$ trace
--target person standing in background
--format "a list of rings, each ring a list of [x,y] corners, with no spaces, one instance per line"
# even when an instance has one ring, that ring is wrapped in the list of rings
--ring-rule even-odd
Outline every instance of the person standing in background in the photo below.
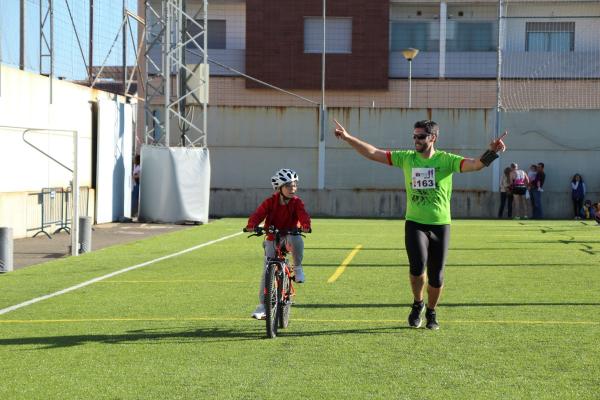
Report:
[[[586,192],[586,187],[584,182],[580,174],[576,173],[573,177],[571,183],[573,208],[574,214],[574,219],[581,219],[582,216],[583,204]]]
[[[534,206],[534,198],[532,194],[531,193],[533,188],[532,184],[533,185],[537,175],[537,166],[536,164],[532,164],[529,168],[527,172],[529,183],[528,191],[526,194],[526,198],[530,203],[531,208],[530,208],[533,212]]]
[[[537,165],[537,171],[536,178],[532,185],[531,195],[533,202],[533,210],[532,214],[534,219],[543,219],[542,198],[543,188],[545,181],[544,163],[540,162]]]
[[[132,201],[131,210],[131,216],[136,218],[138,214],[139,202],[139,192],[140,184],[141,170],[140,155],[136,153],[134,160],[134,165],[132,174],[133,178],[133,185],[131,201]]]
[[[519,169],[518,163],[511,163],[510,181],[510,185],[513,196],[515,209],[515,219],[527,219],[527,202],[525,197],[529,183],[528,175],[521,169]]]
[[[500,203],[500,207],[498,213],[498,218],[502,218],[505,206],[507,206],[507,217],[512,219],[512,206],[513,198],[510,186],[510,175],[511,169],[510,167],[506,167],[501,178],[500,183],[500,196],[501,194]]]

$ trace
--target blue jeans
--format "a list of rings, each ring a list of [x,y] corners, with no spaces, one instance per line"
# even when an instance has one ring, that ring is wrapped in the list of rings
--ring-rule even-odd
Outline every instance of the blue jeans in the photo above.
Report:
[[[132,217],[137,216],[138,212],[139,200],[139,187],[140,187],[138,183],[134,183],[131,199],[132,202],[131,207],[131,215]]]
[[[541,192],[537,189],[533,189],[529,192],[532,198],[533,208],[533,216],[531,216],[535,219],[542,219],[543,217],[542,202],[542,193],[544,192]]]
[[[513,199],[512,194],[504,192],[501,192],[501,200],[500,207],[498,213],[498,218],[502,218],[505,206],[506,204],[507,206],[507,214],[508,218],[512,218],[512,211]]]

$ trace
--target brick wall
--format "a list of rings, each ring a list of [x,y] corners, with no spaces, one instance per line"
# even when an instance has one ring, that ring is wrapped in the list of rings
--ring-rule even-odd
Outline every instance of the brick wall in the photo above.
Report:
[[[508,110],[531,109],[600,109],[600,80],[507,80],[503,81],[502,102],[504,108]],[[448,109],[481,108],[488,109],[496,107],[496,80],[418,79],[412,81],[412,108],[429,108]],[[308,102],[274,90],[265,88],[257,89],[249,89],[245,87],[243,78],[235,77],[211,77],[210,90],[210,105],[248,106],[316,107]],[[389,90],[326,90],[326,104],[330,107],[408,108],[408,83],[406,79],[389,79]],[[295,94],[320,102],[320,90],[293,90]]]
[[[321,85],[321,54],[304,54],[304,17],[318,17],[322,15],[322,0],[248,0],[246,14],[246,74],[283,88],[298,89],[318,89]],[[326,60],[326,89],[388,89],[388,63],[379,61],[388,59],[389,45],[389,0],[328,0],[327,5],[327,17],[352,17],[352,54],[328,54]],[[246,88],[261,88],[260,84],[247,80]]]

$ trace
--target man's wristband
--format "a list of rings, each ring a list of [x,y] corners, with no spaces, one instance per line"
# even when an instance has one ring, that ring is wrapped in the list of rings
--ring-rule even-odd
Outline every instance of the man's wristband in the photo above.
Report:
[[[480,160],[483,164],[487,167],[495,160],[500,157],[498,155],[495,151],[490,150],[486,150],[481,157]]]

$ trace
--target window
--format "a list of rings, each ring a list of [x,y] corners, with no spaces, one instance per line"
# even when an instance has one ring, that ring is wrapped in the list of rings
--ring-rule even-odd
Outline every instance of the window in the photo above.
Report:
[[[208,49],[226,49],[226,20],[208,20],[208,33],[207,37],[208,43]],[[188,35],[186,35],[185,41],[189,40],[192,37],[198,35],[202,28],[200,28],[203,24],[203,20],[196,20],[200,27],[194,23],[188,21],[187,28]],[[191,41],[185,45],[187,49],[197,49],[199,44],[202,48],[204,41],[204,37],[201,35],[194,38],[198,45],[197,45]]]
[[[326,18],[326,53],[333,53],[350,54],[352,51],[352,18]],[[323,44],[323,22],[322,17],[305,17],[304,22],[304,53],[321,53]]]
[[[391,38],[390,42],[392,51],[401,51],[408,48],[416,48],[422,51],[439,51],[439,22],[435,21],[430,22],[426,21],[413,22],[403,21],[394,21],[391,25]]]
[[[464,52],[493,51],[496,49],[496,23],[491,21],[466,22],[460,21],[448,21],[447,28],[447,36],[446,47],[448,51]]]
[[[565,52],[574,51],[574,46],[575,22],[526,22],[526,39],[525,50],[533,52]]]

